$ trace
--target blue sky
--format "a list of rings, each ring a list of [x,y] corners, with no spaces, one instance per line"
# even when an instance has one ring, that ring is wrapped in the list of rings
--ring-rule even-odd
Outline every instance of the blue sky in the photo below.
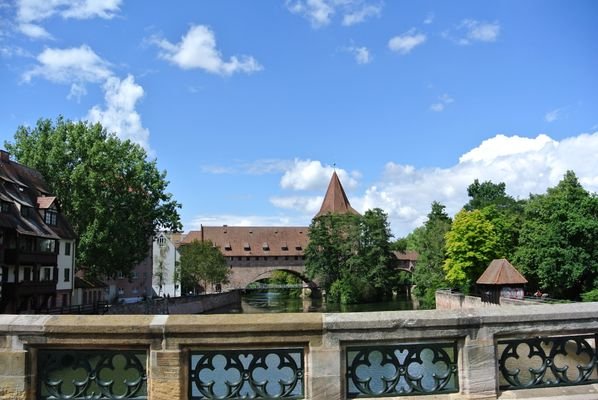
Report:
[[[556,184],[567,169],[573,169],[588,190],[598,192],[598,3],[594,1],[393,1],[345,0],[236,1],[16,0],[0,2],[0,140],[10,140],[19,125],[33,125],[38,118],[64,117],[100,122],[120,137],[139,142],[168,174],[170,192],[182,203],[181,217],[186,231],[203,225],[305,225],[317,213],[334,165],[354,207],[360,211],[379,206],[388,213],[394,235],[403,236],[424,221],[433,200],[441,201],[452,215],[467,201],[466,188],[476,178],[506,183],[509,194],[522,199]]]

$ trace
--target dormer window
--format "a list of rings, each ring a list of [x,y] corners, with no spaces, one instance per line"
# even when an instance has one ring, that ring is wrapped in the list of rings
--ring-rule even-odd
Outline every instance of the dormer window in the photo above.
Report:
[[[45,212],[44,219],[45,223],[49,225],[53,225],[53,226],[57,225],[57,212],[53,210],[46,210]]]
[[[265,251],[269,251],[269,246],[267,242],[264,242],[262,246],[262,249]]]
[[[281,249],[285,251],[289,250],[288,249],[288,245],[286,241],[283,241],[281,244]]]
[[[228,242],[226,243],[225,244],[225,250],[227,251],[231,251],[232,249],[232,247],[230,243]]]
[[[248,242],[245,242],[243,246],[243,247],[245,251],[249,251],[250,250],[250,246]]]

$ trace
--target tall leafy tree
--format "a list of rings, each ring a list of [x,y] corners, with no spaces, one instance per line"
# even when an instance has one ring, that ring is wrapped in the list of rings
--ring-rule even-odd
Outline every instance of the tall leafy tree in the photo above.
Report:
[[[501,247],[498,235],[490,219],[482,210],[469,211],[463,210],[456,215],[450,230],[446,235],[446,258],[443,267],[447,281],[465,293],[469,293],[473,289],[475,282],[493,259],[501,256]]]
[[[184,291],[191,290],[201,285],[205,290],[210,286],[227,283],[230,272],[225,258],[219,249],[213,245],[212,241],[204,241],[194,240],[193,242],[184,245],[179,248],[180,256],[180,262],[176,278],[180,281]]]
[[[434,308],[435,304],[435,293],[437,289],[447,286],[442,267],[445,257],[445,235],[450,230],[452,221],[445,211],[445,206],[438,202],[432,202],[431,210],[423,227],[419,227],[409,236],[415,245],[415,249],[420,254],[413,273],[413,283],[415,284],[414,293],[420,303],[420,308]]]
[[[586,191],[579,182],[574,172],[568,171],[560,182],[554,187],[548,189],[546,194],[532,196],[525,208],[525,221],[522,228],[519,247],[514,260],[528,279],[556,297],[577,299],[581,293],[598,287],[598,197]]]
[[[66,215],[78,236],[78,263],[98,275],[114,276],[118,271],[128,274],[132,267],[147,256],[152,237],[158,228],[176,230],[181,228],[177,209],[181,207],[167,191],[166,173],[158,170],[155,161],[148,161],[146,152],[139,146],[129,141],[123,141],[108,132],[99,124],[89,124],[85,122],[71,122],[60,117],[54,122],[48,119],[40,119],[34,127],[19,127],[14,137],[14,142],[6,142],[5,146],[18,162],[40,171],[45,178],[53,194],[57,196],[62,212]]]
[[[349,303],[373,300],[391,292],[393,284],[397,282],[399,273],[393,269],[390,241],[391,235],[386,215],[381,209],[368,210],[363,216],[348,214],[329,214],[314,218],[310,227],[310,241],[306,249],[306,267],[308,275],[319,280],[321,285],[328,293],[328,300]]]
[[[526,201],[519,201],[506,194],[506,186],[503,182],[496,184],[490,181],[486,181],[481,183],[476,179],[467,189],[470,200],[464,207],[465,211],[481,210],[494,226],[496,233],[499,237],[500,252],[507,258],[512,259],[518,243],[519,235],[523,220],[523,208]]]

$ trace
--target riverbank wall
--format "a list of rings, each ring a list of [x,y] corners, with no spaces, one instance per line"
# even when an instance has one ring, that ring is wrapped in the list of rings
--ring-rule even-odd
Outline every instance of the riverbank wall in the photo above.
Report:
[[[480,297],[465,295],[461,293],[448,290],[437,290],[435,294],[436,304],[436,309],[443,310],[455,310],[481,308],[491,308],[509,305],[521,306],[528,305],[535,305],[546,304],[541,301],[529,299],[513,299],[502,297],[500,299],[500,304],[491,303],[482,301]]]
[[[105,314],[121,314],[199,314],[208,312],[226,307],[240,307],[241,301],[241,295],[239,290],[229,291],[229,292],[178,297],[174,298],[157,298],[137,303],[127,304],[112,305]]]

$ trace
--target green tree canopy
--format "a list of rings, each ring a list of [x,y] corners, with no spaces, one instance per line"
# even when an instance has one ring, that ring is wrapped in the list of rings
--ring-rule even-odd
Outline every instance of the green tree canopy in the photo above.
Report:
[[[486,181],[481,183],[476,179],[467,189],[470,200],[463,208],[468,211],[479,210],[483,210],[485,215],[493,225],[498,236],[500,251],[505,258],[512,259],[515,251],[518,245],[520,231],[523,221],[523,208],[526,201],[518,201],[506,194],[506,187],[505,183],[496,184],[490,181]]]
[[[180,256],[180,263],[177,272],[177,277],[181,284],[184,291],[191,290],[200,285],[207,289],[209,285],[213,285],[228,283],[228,279],[230,271],[227,265],[226,259],[218,248],[214,246],[211,241],[204,241],[194,240],[193,242],[183,245],[179,248]]]
[[[432,203],[431,209],[424,226],[418,228],[409,236],[415,244],[415,249],[419,254],[415,269],[413,273],[414,293],[420,303],[420,308],[434,308],[435,304],[435,293],[437,289],[447,286],[442,267],[445,257],[445,235],[450,230],[452,221],[445,211],[445,206],[436,201]]]
[[[462,210],[456,215],[450,230],[446,235],[446,257],[443,267],[447,281],[465,293],[469,293],[478,279],[492,260],[500,256],[501,246],[497,232],[489,217],[481,210],[466,211]]]
[[[347,214],[328,214],[314,218],[310,227],[310,240],[306,250],[306,269],[309,276],[317,279],[328,294],[327,300],[351,303],[373,300],[391,292],[393,283],[397,281],[399,273],[393,269],[390,242],[391,235],[386,214],[380,209],[369,210],[362,216]]]
[[[18,162],[40,171],[45,178],[53,194],[57,196],[62,211],[69,220],[78,236],[78,265],[87,267],[93,274],[113,276],[119,271],[128,274],[133,266],[146,257],[153,236],[158,228],[177,231],[181,226],[177,210],[180,206],[167,191],[166,173],[158,170],[155,161],[147,161],[147,154],[140,146],[128,141],[119,140],[116,136],[107,132],[101,125],[82,122],[71,122],[59,117],[54,124],[50,119],[40,119],[34,127],[19,127],[12,143],[8,142],[4,145]]]
[[[560,297],[576,299],[583,292],[590,291],[598,286],[598,197],[584,190],[573,171],[568,171],[556,187],[548,189],[546,194],[532,196],[525,208],[525,220],[522,227],[519,246],[515,258],[517,264],[528,279],[555,297]]]

